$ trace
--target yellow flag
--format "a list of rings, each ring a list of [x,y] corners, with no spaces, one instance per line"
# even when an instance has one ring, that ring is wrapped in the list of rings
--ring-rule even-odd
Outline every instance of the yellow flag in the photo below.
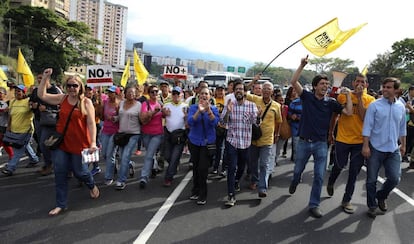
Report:
[[[339,19],[335,18],[330,21],[307,35],[301,39],[301,41],[305,48],[309,50],[313,54],[317,56],[321,57],[335,50],[341,46],[345,41],[357,32],[364,26],[368,23],[361,24],[357,27],[351,29],[346,31],[340,31],[338,24],[338,20]]]
[[[127,62],[127,63],[123,72],[123,73],[120,84],[122,85],[120,86],[126,87],[127,82],[130,77],[130,61],[129,56]]]
[[[22,74],[24,85],[29,88],[30,87],[33,85],[34,85],[34,77],[29,66],[28,65],[20,49],[18,50],[17,67],[17,73],[18,73]]]
[[[365,77],[368,72],[368,65],[366,65],[361,72],[362,76],[363,74]]]
[[[7,80],[8,80],[7,76],[2,68],[0,68],[0,81],[4,81],[3,82]]]
[[[147,70],[141,61],[136,51],[136,49],[134,49],[134,69],[136,78],[139,85],[143,85],[145,82],[149,74]]]

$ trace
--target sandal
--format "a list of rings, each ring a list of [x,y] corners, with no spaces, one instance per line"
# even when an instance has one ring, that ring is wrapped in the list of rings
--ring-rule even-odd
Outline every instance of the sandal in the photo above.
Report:
[[[56,216],[58,215],[66,209],[64,209],[59,207],[55,207],[55,208],[49,211],[49,216]]]
[[[96,199],[100,196],[100,192],[97,186],[95,185],[93,189],[90,190],[90,196],[92,199]]]

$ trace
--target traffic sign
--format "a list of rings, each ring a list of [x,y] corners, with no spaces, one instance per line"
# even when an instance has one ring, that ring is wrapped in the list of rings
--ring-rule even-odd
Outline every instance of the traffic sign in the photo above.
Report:
[[[239,65],[238,69],[238,73],[246,73],[246,68],[244,67],[240,67]]]
[[[235,71],[235,67],[233,66],[227,66],[227,72],[234,72]]]
[[[110,65],[91,65],[86,67],[86,74],[87,84],[93,86],[109,86],[113,85],[113,81],[112,68]]]

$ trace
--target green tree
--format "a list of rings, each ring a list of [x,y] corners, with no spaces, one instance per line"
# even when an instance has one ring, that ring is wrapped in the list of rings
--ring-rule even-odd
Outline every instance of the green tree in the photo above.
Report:
[[[21,7],[11,9],[5,14],[3,22],[4,27],[8,30],[8,23],[4,20],[8,18],[12,19],[12,26],[13,38],[19,41],[21,47],[27,47],[25,51],[22,51],[33,72],[38,73],[42,72],[45,67],[52,67],[54,70],[54,78],[60,75],[70,65],[85,65],[94,63],[89,57],[90,54],[98,54],[99,50],[96,47],[100,42],[92,37],[88,26],[84,23],[68,21],[49,10],[41,7],[19,6]]]

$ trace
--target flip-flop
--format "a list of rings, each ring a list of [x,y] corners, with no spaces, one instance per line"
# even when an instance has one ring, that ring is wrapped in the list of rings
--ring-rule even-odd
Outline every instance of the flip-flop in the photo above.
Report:
[[[55,208],[49,211],[49,216],[56,216],[63,212],[64,211],[66,210],[64,209],[59,207],[55,207]]]
[[[95,185],[93,189],[91,190],[90,191],[90,196],[92,199],[96,199],[100,196],[100,192],[97,186]]]

